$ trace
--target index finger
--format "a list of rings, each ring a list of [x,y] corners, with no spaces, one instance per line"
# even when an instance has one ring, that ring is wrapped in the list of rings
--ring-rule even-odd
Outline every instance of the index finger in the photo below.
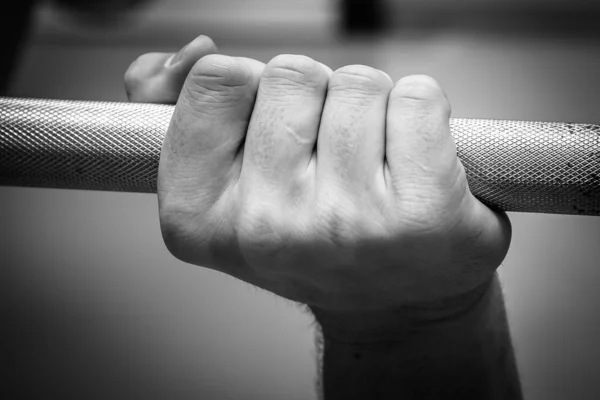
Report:
[[[196,199],[201,199],[203,205],[214,203],[233,179],[237,178],[241,165],[241,152],[264,64],[255,60],[217,55],[209,55],[197,62],[188,75],[176,106],[172,120],[164,141],[159,167],[158,186],[159,201],[167,199],[183,200],[186,205],[198,205]]]

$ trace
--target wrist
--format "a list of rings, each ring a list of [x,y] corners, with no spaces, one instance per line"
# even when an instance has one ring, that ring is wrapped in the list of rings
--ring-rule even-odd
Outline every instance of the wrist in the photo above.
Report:
[[[433,303],[414,305],[385,310],[363,311],[359,312],[351,311],[327,310],[313,306],[309,306],[321,328],[325,339],[337,342],[353,344],[365,344],[377,342],[390,342],[403,340],[407,337],[433,332],[447,331],[453,328],[464,329],[465,325],[472,324],[484,318],[490,307],[495,294],[500,292],[498,276],[495,272],[490,279],[470,292],[458,296]]]
[[[451,312],[433,313],[429,310],[424,314],[413,310],[406,312],[399,311],[364,315],[354,318],[347,314],[320,312],[316,310],[317,318],[323,328],[323,334],[317,342],[321,353],[322,384],[324,397],[328,399],[361,399],[375,397],[386,399],[410,398],[463,399],[523,399],[502,296],[496,276],[481,290],[482,294],[471,303],[465,303]]]

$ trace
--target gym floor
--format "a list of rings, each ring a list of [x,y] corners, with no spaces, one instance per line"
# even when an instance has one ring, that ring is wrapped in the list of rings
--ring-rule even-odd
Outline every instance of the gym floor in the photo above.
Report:
[[[14,311],[8,321],[12,374],[25,384],[17,389],[23,398],[150,399],[315,399],[316,357],[312,320],[295,305],[217,272],[184,264],[171,257],[161,242],[155,195],[18,188],[0,188],[0,231],[2,278],[8,297],[6,304]],[[428,74],[439,80],[448,93],[455,117],[584,122],[600,124],[600,47],[596,38],[585,36],[494,34],[456,30],[439,30],[426,34],[406,34],[397,29],[376,36],[341,40],[332,35],[318,41],[318,35],[327,35],[331,15],[324,7],[310,37],[266,41],[212,31],[190,20],[169,35],[159,33],[110,35],[96,30],[58,28],[50,12],[41,10],[10,90],[12,96],[92,100],[125,101],[121,78],[128,65],[140,54],[151,51],[174,51],[199,33],[213,35],[222,53],[252,57],[265,62],[279,53],[305,54],[335,68],[348,64],[366,64],[386,71],[395,79],[414,73]],[[600,279],[600,218],[512,213],[513,244],[500,270],[525,394],[528,400],[600,399],[600,345],[600,295],[597,290]],[[170,8],[170,19],[189,12],[189,0],[179,8]]]

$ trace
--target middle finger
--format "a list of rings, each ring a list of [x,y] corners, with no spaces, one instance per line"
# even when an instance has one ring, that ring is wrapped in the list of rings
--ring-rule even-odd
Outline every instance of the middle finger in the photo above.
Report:
[[[323,113],[317,148],[317,174],[327,182],[333,181],[351,190],[361,188],[384,187],[384,178],[385,136],[387,105],[389,94],[393,86],[391,78],[383,72],[367,66],[354,65],[337,69],[330,78],[327,99]]]

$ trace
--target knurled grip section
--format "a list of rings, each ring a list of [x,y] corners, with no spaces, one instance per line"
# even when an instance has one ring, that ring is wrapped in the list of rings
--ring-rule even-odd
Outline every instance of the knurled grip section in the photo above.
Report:
[[[166,105],[11,98],[0,98],[0,185],[79,189],[111,191],[156,193],[156,181],[161,148],[174,108]]]
[[[155,193],[159,159],[162,143],[173,112],[173,106],[144,104],[10,98],[0,98],[0,185]],[[600,126],[589,124],[468,119],[452,118],[451,130],[457,144],[458,154],[465,168],[471,191],[486,204],[507,211],[563,214],[600,215]]]

